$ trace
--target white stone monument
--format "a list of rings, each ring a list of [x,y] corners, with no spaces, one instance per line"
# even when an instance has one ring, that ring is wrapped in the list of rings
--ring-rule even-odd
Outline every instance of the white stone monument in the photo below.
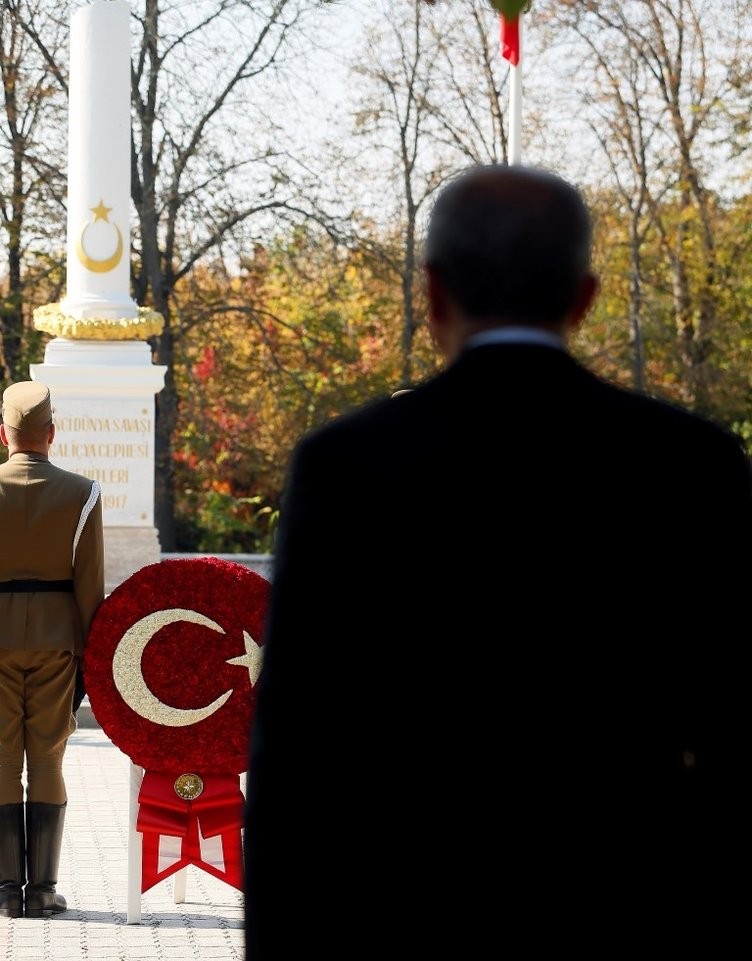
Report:
[[[31,365],[31,377],[50,386],[57,434],[49,458],[60,466],[98,480],[102,489],[105,542],[105,573],[107,593],[141,567],[160,561],[160,547],[154,523],[154,395],[164,387],[165,367],[154,366],[147,338],[163,330],[162,315],[138,305],[130,298],[130,173],[131,151],[130,94],[131,79],[129,5],[125,0],[97,0],[75,12],[71,21],[69,100],[67,256],[66,295],[61,302],[40,307],[34,313],[34,327],[55,336],[46,346],[44,363]]]

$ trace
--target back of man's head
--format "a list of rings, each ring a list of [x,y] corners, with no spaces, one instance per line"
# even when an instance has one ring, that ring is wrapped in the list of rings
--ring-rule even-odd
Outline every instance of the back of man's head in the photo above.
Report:
[[[467,317],[485,323],[553,324],[562,320],[573,307],[590,264],[591,226],[590,214],[579,192],[563,179],[547,171],[516,166],[488,165],[471,169],[451,181],[440,194],[432,211],[424,249],[424,265],[438,277]]]

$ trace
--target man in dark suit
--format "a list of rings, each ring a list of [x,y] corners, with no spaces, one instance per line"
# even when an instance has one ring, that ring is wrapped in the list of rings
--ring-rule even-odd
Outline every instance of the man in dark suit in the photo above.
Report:
[[[590,264],[591,223],[580,193],[552,173],[494,165],[471,170],[447,185],[433,208],[424,253],[431,330],[448,363],[440,374],[404,395],[375,402],[305,437],[294,453],[281,519],[249,771],[246,834],[246,961],[271,961],[316,954],[331,959],[487,957],[516,942],[524,958],[554,947],[595,951],[659,926],[664,934],[694,931],[696,902],[734,895],[725,858],[740,861],[748,835],[748,701],[738,621],[749,576],[752,512],[749,463],[734,435],[685,411],[604,383],[566,351],[566,337],[584,318],[598,289]]]

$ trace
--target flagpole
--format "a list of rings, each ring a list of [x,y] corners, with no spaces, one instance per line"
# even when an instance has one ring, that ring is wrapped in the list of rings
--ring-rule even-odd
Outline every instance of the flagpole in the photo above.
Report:
[[[509,165],[521,164],[522,99],[522,74],[523,52],[523,18],[520,14],[517,25],[519,49],[518,61],[516,65],[510,65],[509,84],[510,99],[509,118]]]

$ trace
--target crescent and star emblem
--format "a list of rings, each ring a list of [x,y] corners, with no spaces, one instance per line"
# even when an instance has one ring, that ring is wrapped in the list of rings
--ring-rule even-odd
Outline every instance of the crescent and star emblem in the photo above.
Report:
[[[121,260],[123,252],[123,241],[121,233],[117,225],[113,224],[117,237],[117,244],[115,252],[110,257],[103,259],[95,259],[88,255],[84,246],[84,238],[88,227],[100,220],[110,224],[108,216],[112,208],[106,206],[101,198],[99,204],[89,209],[94,213],[94,220],[83,222],[76,244],[76,250],[79,261],[90,271],[98,273],[105,273],[115,268]]]
[[[204,707],[191,709],[182,709],[169,706],[157,698],[147,685],[141,667],[141,659],[148,644],[159,630],[167,625],[183,621],[203,626],[222,634],[226,633],[220,625],[200,613],[187,609],[173,608],[150,613],[135,623],[124,633],[115,650],[112,662],[112,672],[115,685],[126,703],[138,715],[156,724],[173,727],[182,727],[197,723],[209,717],[222,707],[232,694],[234,689],[229,690]],[[229,665],[244,667],[248,670],[251,685],[255,684],[261,670],[262,650],[247,631],[243,631],[246,654],[226,660]]]

